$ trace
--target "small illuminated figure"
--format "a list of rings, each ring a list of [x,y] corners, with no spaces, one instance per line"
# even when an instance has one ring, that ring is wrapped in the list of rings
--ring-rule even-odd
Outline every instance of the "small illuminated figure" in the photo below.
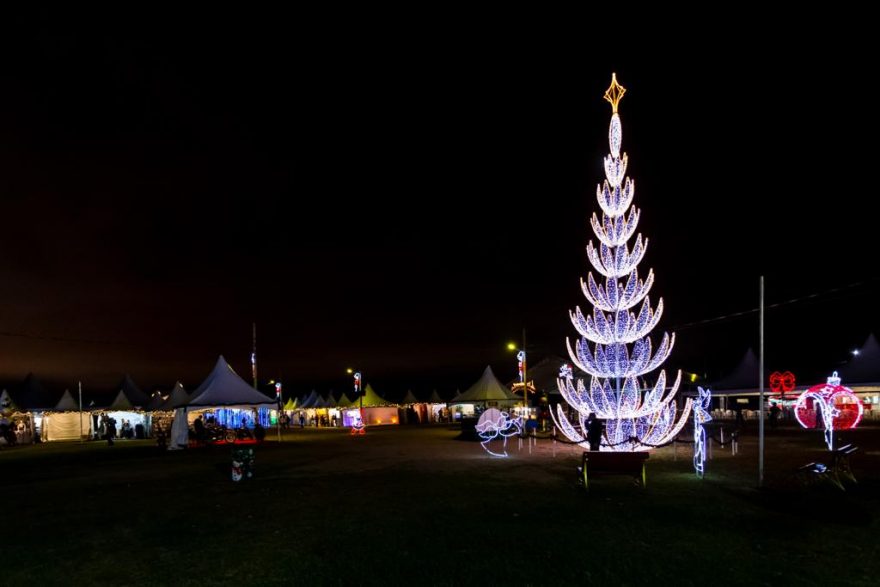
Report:
[[[490,408],[481,415],[476,425],[476,429],[478,434],[482,440],[481,445],[486,452],[494,456],[503,457],[508,457],[506,450],[507,438],[512,436],[521,434],[522,430],[522,417],[511,418],[507,412],[502,412],[495,408]],[[503,439],[503,453],[497,453],[490,450],[487,445],[491,441],[500,437]]]
[[[694,404],[694,466],[698,476],[702,477],[704,474],[704,468],[706,457],[705,447],[706,443],[706,434],[703,424],[712,420],[709,410],[711,403],[711,391],[698,386],[699,394],[699,398]]]

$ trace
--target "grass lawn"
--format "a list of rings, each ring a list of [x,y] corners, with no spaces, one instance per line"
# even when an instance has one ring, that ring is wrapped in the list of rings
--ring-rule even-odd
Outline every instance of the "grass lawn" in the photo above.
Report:
[[[814,460],[829,461],[820,432],[788,428],[767,433],[766,489],[756,490],[757,450],[754,436],[744,437],[738,457],[716,447],[704,480],[694,477],[689,444],[654,451],[648,463],[648,487],[643,491],[625,477],[598,478],[587,495],[575,482],[581,449],[541,441],[531,455],[512,442],[509,459],[488,458],[477,443],[453,440],[458,432],[441,427],[370,428],[366,436],[354,438],[335,430],[296,430],[256,448],[255,479],[234,484],[230,478],[230,448],[216,447],[161,453],[149,442],[48,444],[0,449],[3,538],[0,542],[0,584],[133,585],[316,584],[457,584],[756,585],[876,585],[880,579],[877,511],[880,501],[880,428],[865,427],[842,435],[841,441],[861,446],[851,462],[859,483],[845,492],[828,486],[801,487],[792,474],[798,466]]]

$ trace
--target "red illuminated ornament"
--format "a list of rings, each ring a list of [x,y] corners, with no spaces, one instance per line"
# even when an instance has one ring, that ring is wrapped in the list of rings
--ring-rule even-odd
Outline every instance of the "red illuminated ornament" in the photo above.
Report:
[[[835,371],[832,377],[829,377],[827,383],[813,386],[801,394],[797,401],[795,408],[795,415],[800,424],[805,428],[814,428],[825,423],[826,435],[835,430],[842,430],[855,428],[861,420],[864,408],[860,400],[852,390],[840,384],[840,379]]]
[[[794,391],[796,382],[794,374],[789,371],[781,372],[772,372],[769,379],[771,391],[775,393],[788,393]]]

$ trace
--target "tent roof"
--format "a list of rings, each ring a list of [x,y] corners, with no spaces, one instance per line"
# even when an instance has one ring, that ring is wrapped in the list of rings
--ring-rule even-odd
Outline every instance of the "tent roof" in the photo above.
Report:
[[[157,389],[151,396],[146,407],[147,411],[159,410],[164,402],[166,398]]]
[[[5,388],[0,394],[0,412],[14,412],[19,410],[17,405],[12,398],[8,391]]]
[[[52,409],[57,403],[57,395],[51,394],[47,391],[39,380],[33,373],[29,373],[21,384],[11,389],[9,394],[13,401],[20,409],[25,411],[47,409]]]
[[[69,390],[65,390],[65,391],[58,403],[54,406],[54,411],[79,411],[79,405],[72,395]]]
[[[334,408],[338,406],[338,402],[335,399],[332,393],[333,392],[329,392],[325,402],[326,407]]]
[[[296,409],[297,405],[297,401],[293,398],[289,398],[285,404],[283,405],[283,409],[286,410],[292,410]]]
[[[276,400],[265,395],[252,387],[237,375],[221,354],[218,359],[213,370],[202,383],[193,393],[188,404],[189,407],[199,407],[241,405],[268,405],[275,404]]]
[[[852,357],[851,360],[838,370],[843,385],[847,386],[851,383],[871,383],[880,382],[880,344],[872,332],[859,350],[858,354]]]
[[[441,399],[436,389],[434,389],[431,394],[431,395],[429,399],[429,403],[445,403],[445,401]]]
[[[132,403],[127,397],[124,389],[120,389],[115,398],[111,403],[107,409],[110,410],[131,410],[136,408]]]
[[[473,385],[458,397],[454,401],[463,402],[501,401],[512,400],[518,400],[518,398],[499,382],[492,371],[491,366],[487,366],[479,380]]]
[[[352,404],[351,400],[347,396],[344,391],[337,403],[337,406],[341,408],[346,408],[351,406]]]
[[[759,371],[757,358],[753,350],[749,348],[744,355],[735,369],[725,377],[708,386],[712,391],[756,389],[759,382]]]
[[[364,390],[362,407],[376,407],[394,405],[389,402],[377,394],[369,383],[366,383]],[[359,406],[361,405],[359,397],[353,403]]]
[[[147,406],[150,400],[150,398],[144,393],[139,388],[128,374],[126,374],[118,387],[127,399],[130,405],[129,407],[138,407],[142,408]]]
[[[302,401],[299,407],[305,409],[312,408],[316,407],[314,405],[317,400],[317,392],[313,389],[310,394]]]
[[[171,392],[162,404],[158,409],[167,411],[186,406],[188,404],[190,397],[180,382],[178,380]]]
[[[561,367],[565,364],[571,364],[570,361],[566,361],[558,356],[548,356],[535,364],[528,366],[527,374],[529,379],[530,394],[533,388],[540,392],[559,395],[558,387],[557,383]],[[520,384],[520,390],[516,393],[521,393],[521,385],[518,378],[511,383],[511,387],[515,384]],[[577,368],[572,365],[575,370]]]
[[[415,396],[412,391],[413,390],[408,390],[407,393],[401,402],[403,404],[410,404],[421,403]]]

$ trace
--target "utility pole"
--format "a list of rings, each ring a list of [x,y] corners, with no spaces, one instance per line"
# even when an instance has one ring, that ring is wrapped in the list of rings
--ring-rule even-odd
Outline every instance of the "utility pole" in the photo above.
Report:
[[[759,454],[758,477],[758,488],[762,487],[764,478],[764,416],[765,412],[764,405],[764,359],[765,355],[764,330],[765,315],[764,300],[764,276],[760,276],[759,325],[759,427]]]

